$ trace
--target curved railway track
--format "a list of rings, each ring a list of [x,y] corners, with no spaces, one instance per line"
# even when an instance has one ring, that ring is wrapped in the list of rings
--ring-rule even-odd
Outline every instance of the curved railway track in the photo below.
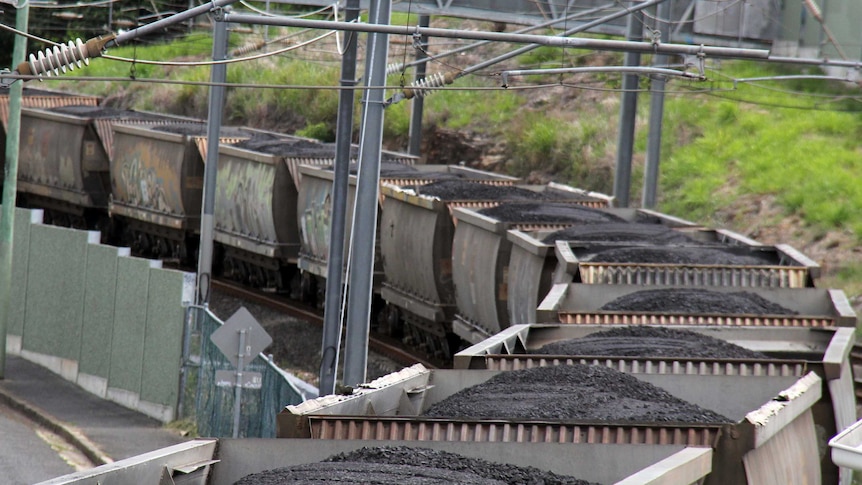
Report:
[[[289,299],[283,296],[252,289],[240,285],[236,283],[222,280],[218,280],[213,283],[214,288],[231,296],[252,302],[321,327],[323,326],[323,312]],[[384,336],[372,334],[369,339],[369,350],[386,357],[405,367],[417,363],[421,364],[428,368],[438,368],[443,366],[444,364],[406,350],[395,340]]]

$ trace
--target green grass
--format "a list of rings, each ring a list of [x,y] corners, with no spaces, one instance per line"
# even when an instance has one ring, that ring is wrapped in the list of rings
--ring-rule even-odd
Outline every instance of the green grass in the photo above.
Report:
[[[739,61],[722,63],[718,69],[706,71],[712,82],[690,86],[695,89],[720,88],[706,95],[683,91],[678,81],[669,85],[680,94],[666,97],[660,185],[660,210],[711,224],[717,211],[741,195],[772,195],[786,214],[798,215],[804,223],[820,231],[848,229],[862,239],[862,184],[855,183],[861,170],[862,105],[850,97],[837,100],[798,94],[836,95],[847,92],[846,85],[808,80],[734,85],[729,79],[794,73],[800,70]],[[590,189],[611,192],[612,169],[607,162],[615,151],[617,106],[584,105],[578,113],[555,108],[553,98],[538,103],[534,98],[541,92],[494,90],[448,90],[431,94],[425,99],[425,125],[476,133],[507,141],[511,171],[520,176],[540,169],[557,174],[557,179]],[[311,62],[298,56],[277,57],[228,67],[228,80],[234,83],[289,86],[322,86],[318,89],[279,89],[229,88],[225,116],[228,123],[285,128],[281,121],[291,119],[290,131],[330,141],[334,136],[338,91],[322,87],[336,85],[340,75],[338,62]],[[120,87],[127,88],[137,109],[164,110],[190,116],[206,116],[207,87],[182,85],[165,86],[122,82],[78,84],[83,92],[111,92]],[[110,49],[109,54],[140,59],[209,59],[212,48],[208,34],[195,34],[173,44]],[[169,78],[185,81],[209,81],[209,67],[163,67],[138,64],[133,68],[137,78]],[[519,66],[585,63],[585,53],[541,47],[512,61]],[[409,127],[410,103],[404,102],[386,108],[384,138],[404,142]],[[130,77],[131,64],[96,58],[87,69],[75,72],[93,76]],[[644,157],[649,97],[641,95],[636,156]],[[451,87],[499,87],[498,78],[474,76],[457,80]],[[416,15],[393,14],[393,24],[416,24]],[[614,87],[619,77],[607,75],[594,86]],[[390,77],[389,84],[395,86],[402,80],[397,74]],[[357,95],[355,127],[359,124],[360,103]],[[637,163],[633,170],[636,179],[643,171]]]
[[[775,196],[787,214],[795,214],[812,227],[827,230],[842,228],[850,229],[862,240],[862,222],[854,217],[862,212],[862,186],[856,182],[862,163],[858,141],[862,128],[862,120],[858,113],[820,110],[806,97],[785,91],[789,87],[781,85],[779,90],[771,90],[740,84],[734,92],[720,94],[725,98],[681,96],[667,103],[661,189],[664,194],[662,210],[682,216],[708,221],[715,210],[741,194]],[[753,74],[764,75],[762,70],[754,71],[751,64],[740,63],[727,66],[723,71],[741,77]],[[734,99],[747,99],[753,103],[740,103]],[[773,105],[798,107],[780,108]]]

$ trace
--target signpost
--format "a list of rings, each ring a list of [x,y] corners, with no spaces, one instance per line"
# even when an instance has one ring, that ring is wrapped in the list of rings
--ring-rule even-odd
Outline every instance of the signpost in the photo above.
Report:
[[[258,372],[243,372],[243,366],[272,343],[272,339],[246,308],[242,306],[226,321],[224,325],[211,334],[210,340],[225,356],[237,370],[216,370],[216,386],[223,387],[235,387],[234,417],[233,424],[233,438],[238,438],[241,406],[242,389],[260,389],[262,385],[262,375]]]

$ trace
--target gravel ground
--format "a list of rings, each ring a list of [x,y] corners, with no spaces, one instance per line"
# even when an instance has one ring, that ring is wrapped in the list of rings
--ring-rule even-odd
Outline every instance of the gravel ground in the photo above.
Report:
[[[754,293],[747,291],[743,291],[728,293],[718,292],[697,288],[664,288],[660,289],[637,291],[616,299],[603,305],[599,310],[612,311],[624,311],[647,312],[705,314],[792,315],[798,313],[780,305],[773,303]]]
[[[276,311],[214,291],[211,299],[210,310],[224,321],[242,306],[246,307],[273,339],[273,343],[263,352],[272,355],[281,368],[314,385],[318,386],[321,358],[322,330],[320,326],[282,314]],[[369,351],[367,374],[367,381],[397,371],[403,367],[384,357]],[[341,352],[342,364],[339,368],[340,373],[343,366],[343,352]]]
[[[741,347],[726,341],[688,330],[649,326],[628,326],[595,333],[585,337],[550,343],[537,350],[535,354],[556,355],[637,357],[713,358],[720,359],[771,359],[767,355]]]
[[[553,233],[544,238],[543,242],[550,244],[557,240],[584,241],[632,242],[666,245],[673,244],[689,244],[698,245],[700,242],[681,233],[660,224],[638,223],[603,223],[597,224],[570,227]]]
[[[605,422],[650,423],[663,422],[700,423],[730,423],[730,419],[677,398],[662,389],[624,373],[602,366],[580,365],[564,365],[503,372],[483,383],[464,389],[433,405],[425,412],[424,416],[475,419],[586,420]]]
[[[539,203],[511,202],[480,210],[479,213],[504,222],[513,222],[546,223],[552,222],[571,223],[592,223],[618,221],[624,220],[610,213],[596,209],[571,204],[559,203]]]
[[[778,264],[763,257],[759,257],[753,254],[740,254],[729,248],[689,247],[628,247],[603,250],[589,257],[585,261],[609,263],[631,263],[697,265],[752,266]]]
[[[544,471],[531,467],[522,467],[466,457],[449,452],[420,448],[383,446],[362,448],[353,452],[335,455],[322,462],[275,469],[254,474],[237,481],[235,485],[270,485],[296,483],[354,483],[390,485],[473,484],[480,485],[507,484],[562,485],[591,485],[589,482]]]

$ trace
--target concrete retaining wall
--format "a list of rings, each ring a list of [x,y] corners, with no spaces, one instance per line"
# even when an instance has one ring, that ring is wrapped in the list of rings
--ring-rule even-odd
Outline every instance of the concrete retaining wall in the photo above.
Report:
[[[18,209],[16,215],[13,262],[13,279],[6,351],[42,365],[92,393],[148,415],[163,422],[172,421],[176,416],[185,308],[194,298],[194,274],[161,268],[161,262],[131,257],[128,248],[117,248],[99,244],[99,233],[42,225],[42,211]]]

